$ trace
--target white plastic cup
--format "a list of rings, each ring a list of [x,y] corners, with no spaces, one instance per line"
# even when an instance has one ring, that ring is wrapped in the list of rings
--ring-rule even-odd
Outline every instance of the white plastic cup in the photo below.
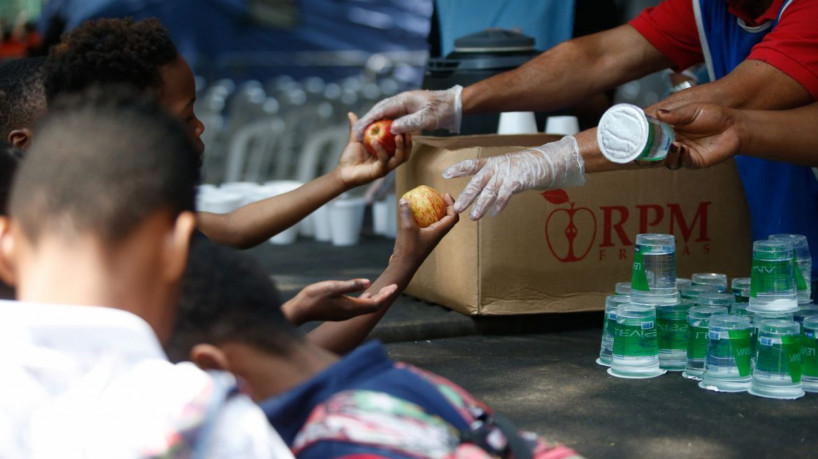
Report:
[[[315,214],[311,213],[304,218],[299,224],[299,231],[302,236],[308,237],[312,238],[315,237]]]
[[[498,134],[532,134],[538,132],[535,115],[534,112],[504,112],[500,114],[498,126]]]
[[[242,196],[242,206],[250,203],[256,200],[256,196],[260,187],[259,183],[251,182],[227,182],[221,184],[219,188],[220,191],[238,194]]]
[[[577,117],[573,116],[552,116],[547,118],[544,132],[548,134],[565,135],[576,135],[579,131],[579,125]]]
[[[360,238],[360,234],[365,210],[365,202],[364,198],[354,198],[352,199],[342,199],[334,201],[330,204],[329,210],[331,234],[331,238],[333,246],[352,246],[357,244]]]
[[[272,182],[268,182],[264,185],[257,188],[253,201],[257,201],[289,192],[301,186],[301,182],[289,181]],[[270,238],[269,243],[277,245],[287,245],[292,244],[297,240],[300,224],[295,224]]]
[[[386,196],[387,210],[387,220],[388,224],[387,229],[385,236],[391,239],[395,239],[397,234],[398,220],[397,198],[395,194],[390,194]]]
[[[389,204],[385,201],[376,201],[372,203],[373,225],[373,230],[376,235],[384,236],[388,233],[389,225]]]
[[[313,214],[315,225],[315,239],[320,242],[330,242],[332,237],[331,235],[330,220],[329,210],[330,204],[326,204],[316,209]]]
[[[214,191],[203,194],[199,197],[198,207],[200,211],[222,214],[229,213],[240,207],[243,201],[243,198],[241,194],[218,191]]]

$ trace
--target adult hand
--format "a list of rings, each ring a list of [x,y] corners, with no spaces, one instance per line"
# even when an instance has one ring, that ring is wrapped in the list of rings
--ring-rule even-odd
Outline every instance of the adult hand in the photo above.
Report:
[[[421,264],[441,240],[454,226],[460,218],[453,208],[453,199],[448,193],[443,196],[446,203],[446,215],[440,220],[424,228],[418,227],[411,210],[409,202],[404,199],[400,199],[399,206],[400,224],[392,257],[390,259],[390,263],[406,263],[410,270],[415,269]]]
[[[336,170],[340,179],[344,185],[348,189],[368,183],[386,175],[408,159],[412,148],[411,134],[403,134],[395,137],[395,143],[396,149],[394,155],[389,156],[380,144],[376,141],[373,145],[377,153],[377,157],[371,155],[357,138],[352,130],[357,118],[354,113],[348,113],[351,131],[349,141],[339,160]]]
[[[374,295],[363,293],[358,298],[347,295],[356,292],[366,290],[370,285],[370,281],[366,279],[355,279],[346,281],[325,281],[312,284],[305,287],[293,298],[282,305],[282,312],[293,324],[297,325],[314,320],[333,321],[343,321],[361,315],[375,312],[385,305],[397,291],[397,285],[393,284],[384,287]]]
[[[530,189],[551,189],[584,184],[584,162],[574,136],[566,136],[559,141],[522,151],[489,158],[467,160],[452,166],[443,172],[444,178],[451,178],[475,175],[461,193],[454,205],[454,211],[462,212],[476,199],[470,215],[471,220],[481,219],[491,208],[495,215],[503,210],[513,194]]]
[[[353,129],[356,139],[362,139],[364,131],[368,125],[381,119],[393,119],[391,130],[393,134],[398,134],[421,130],[446,129],[454,133],[459,133],[462,115],[462,109],[461,98],[462,86],[457,85],[449,89],[436,91],[422,90],[407,91],[379,102],[362,118],[354,125]]]
[[[695,103],[671,110],[659,109],[656,113],[657,118],[671,125],[676,133],[676,139],[664,161],[668,168],[675,169],[682,166],[690,168],[702,168],[714,165],[727,159],[736,154],[740,148],[740,136],[736,123],[737,111],[716,105]]]

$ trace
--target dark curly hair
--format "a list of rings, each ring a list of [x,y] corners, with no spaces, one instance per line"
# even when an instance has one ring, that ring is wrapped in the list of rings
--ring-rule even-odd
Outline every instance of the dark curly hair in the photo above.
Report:
[[[6,140],[12,130],[31,126],[36,116],[45,110],[46,106],[42,77],[43,66],[45,58],[22,58],[0,62],[0,139]]]
[[[128,84],[140,90],[160,90],[162,83],[160,68],[176,60],[179,53],[167,30],[156,17],[139,21],[128,19],[101,19],[90,21],[64,35],[61,43],[52,48],[45,66],[45,86],[47,101],[52,101],[59,93],[80,91],[94,84]]]

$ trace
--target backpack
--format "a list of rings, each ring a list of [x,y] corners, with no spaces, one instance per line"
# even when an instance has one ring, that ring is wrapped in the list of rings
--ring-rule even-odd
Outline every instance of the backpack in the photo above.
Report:
[[[315,407],[296,436],[291,449],[296,456],[316,443],[330,441],[369,446],[390,451],[408,457],[423,459],[576,459],[581,458],[572,450],[562,445],[550,443],[530,432],[521,432],[505,417],[493,412],[461,388],[444,378],[406,364],[396,363],[396,367],[405,369],[427,381],[443,396],[466,422],[469,428],[460,430],[438,416],[428,413],[421,407],[411,402],[382,392],[365,390],[342,391]]]

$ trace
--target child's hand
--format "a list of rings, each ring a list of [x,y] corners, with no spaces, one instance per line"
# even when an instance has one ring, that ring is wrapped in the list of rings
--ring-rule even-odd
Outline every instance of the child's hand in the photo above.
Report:
[[[370,285],[370,281],[366,279],[355,279],[347,281],[325,281],[309,285],[303,289],[293,298],[282,305],[282,311],[291,323],[297,325],[314,320],[331,321],[340,321],[349,319],[357,316],[374,312],[381,308],[397,290],[397,285],[392,284],[384,287],[377,294],[373,295],[365,292],[356,298],[345,294],[366,290]]]
[[[380,144],[375,143],[375,147],[378,152],[378,156],[374,157],[367,151],[362,142],[358,141],[352,131],[350,131],[350,139],[339,161],[336,171],[343,184],[348,189],[368,183],[383,176],[403,163],[408,159],[412,148],[411,134],[402,134],[395,137],[396,150],[394,155],[390,158]],[[358,120],[355,114],[349,112],[348,116],[351,127]]]
[[[459,215],[453,209],[454,200],[448,193],[443,196],[446,203],[446,215],[440,220],[425,228],[419,228],[413,216],[409,202],[402,198],[399,203],[400,225],[393,254],[389,263],[408,263],[412,266],[419,266],[448,232],[452,229],[459,219]]]

